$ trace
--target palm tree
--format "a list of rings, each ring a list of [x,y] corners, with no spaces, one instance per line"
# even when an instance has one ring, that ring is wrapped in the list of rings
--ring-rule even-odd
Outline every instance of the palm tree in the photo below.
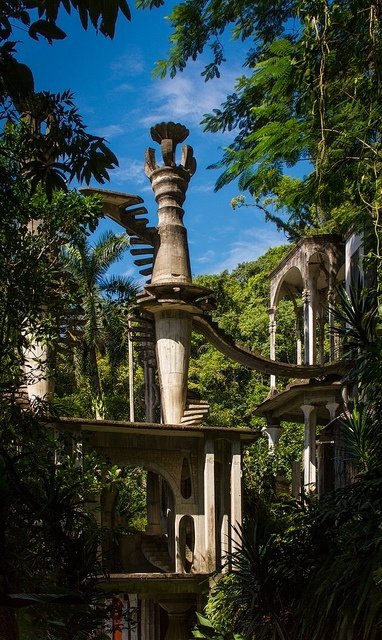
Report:
[[[94,416],[98,419],[105,418],[104,397],[99,368],[99,356],[107,354],[112,368],[116,369],[125,357],[127,348],[126,331],[126,313],[139,289],[138,285],[125,276],[107,276],[108,269],[117,261],[121,259],[129,244],[129,237],[125,234],[118,234],[108,231],[101,235],[97,243],[93,247],[84,236],[74,243],[66,245],[63,251],[64,262],[76,289],[75,298],[79,312],[76,318],[77,329],[74,335],[74,353],[77,377],[88,382]]]

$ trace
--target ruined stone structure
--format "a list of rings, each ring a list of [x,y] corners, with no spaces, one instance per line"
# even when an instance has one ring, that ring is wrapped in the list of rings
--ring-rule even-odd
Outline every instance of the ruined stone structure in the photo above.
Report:
[[[225,564],[225,555],[239,543],[238,528],[241,523],[241,456],[243,443],[250,442],[257,436],[249,429],[236,430],[202,425],[209,406],[203,399],[189,393],[187,384],[191,334],[193,330],[201,333],[226,355],[247,367],[269,374],[271,379],[270,396],[256,411],[266,417],[271,445],[276,444],[283,420],[304,420],[306,436],[304,467],[304,484],[314,488],[316,481],[316,424],[327,424],[341,409],[341,377],[344,366],[338,361],[335,341],[326,339],[327,331],[333,324],[332,308],[336,281],[343,276],[343,242],[336,236],[313,237],[301,241],[272,274],[270,320],[270,359],[234,343],[209,317],[213,302],[210,290],[192,283],[183,207],[188,184],[196,168],[192,148],[185,145],[178,165],[175,148],[186,139],[188,132],[181,124],[163,123],[151,129],[152,139],[161,146],[163,163],[158,163],[153,149],[147,150],[145,170],[152,185],[158,207],[158,225],[151,228],[142,199],[137,196],[98,189],[84,189],[86,194],[97,193],[102,197],[105,214],[122,226],[131,237],[132,251],[141,274],[149,278],[139,298],[136,312],[130,319],[131,336],[138,348],[145,373],[146,393],[146,423],[67,419],[51,420],[56,427],[86,434],[90,446],[106,456],[109,461],[122,467],[139,466],[147,469],[147,528],[145,533],[133,535],[115,534],[118,521],[115,508],[117,496],[110,491],[100,497],[100,522],[110,533],[102,551],[110,572],[110,580],[104,588],[121,595],[115,599],[114,626],[110,633],[113,640],[184,640],[190,637],[191,617],[196,608],[201,608],[213,572],[230,569]],[[276,325],[278,300],[287,295],[295,299],[296,319],[296,364],[276,361]],[[122,612],[127,605],[136,609],[137,626],[128,633],[121,628]],[[282,392],[276,392],[277,376],[293,378],[296,382]],[[159,382],[159,394],[156,387],[156,375]]]
[[[341,356],[333,329],[335,322],[334,310],[336,293],[339,284],[356,285],[362,270],[362,237],[351,233],[347,239],[334,235],[319,235],[302,238],[270,275],[270,306],[269,310],[270,356],[273,361],[276,356],[277,334],[277,305],[283,297],[293,301],[296,323],[296,364],[304,363],[313,366],[341,362]],[[270,376],[270,391],[268,397],[255,411],[255,415],[264,417],[267,421],[266,431],[271,448],[276,445],[282,431],[281,421],[304,423],[305,436],[302,484],[297,479],[296,494],[302,489],[306,492],[318,490],[319,494],[344,485],[349,479],[347,456],[340,428],[335,419],[345,410],[347,390],[342,381],[343,373],[340,368],[320,377],[296,377],[282,392],[277,390],[275,374]],[[321,429],[317,447],[317,426],[324,427],[330,425],[327,429]]]

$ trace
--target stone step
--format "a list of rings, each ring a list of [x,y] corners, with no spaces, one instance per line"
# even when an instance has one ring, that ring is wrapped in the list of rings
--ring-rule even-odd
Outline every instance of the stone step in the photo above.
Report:
[[[153,263],[153,259],[152,257],[148,257],[148,258],[139,259],[135,259],[134,262],[137,266],[142,266],[150,264],[152,265]]]
[[[131,236],[130,239],[130,244],[135,245],[148,245],[148,244],[147,240],[145,240],[137,236]]]
[[[200,403],[196,403],[195,401],[192,401],[192,403],[188,403],[187,401],[186,405],[188,409],[197,409],[206,407],[207,411],[209,408],[209,403],[205,401],[201,401]]]
[[[130,251],[132,255],[140,255],[149,254],[153,255],[154,253],[154,248],[149,248],[149,246],[146,250],[146,248],[136,249],[131,249]]]
[[[183,417],[195,416],[203,416],[207,414],[208,413],[208,409],[204,410],[186,409],[184,410]]]
[[[127,211],[125,211],[125,215],[131,218],[140,215],[149,213],[148,212],[146,208],[147,207],[142,206],[141,207],[137,207],[134,209],[130,209]]]
[[[139,271],[140,274],[145,276],[147,275],[151,275],[152,273],[152,266],[149,268],[148,268],[140,270]]]

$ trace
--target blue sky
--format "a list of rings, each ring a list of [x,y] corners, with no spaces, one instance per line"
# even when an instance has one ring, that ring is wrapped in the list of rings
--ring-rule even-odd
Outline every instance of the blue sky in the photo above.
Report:
[[[18,46],[19,58],[28,63],[34,71],[37,90],[48,89],[57,92],[70,88],[75,93],[75,102],[91,132],[104,136],[119,160],[120,166],[111,173],[111,181],[105,187],[113,190],[139,194],[144,200],[153,225],[156,221],[156,207],[149,182],[143,171],[144,153],[147,146],[157,146],[151,141],[150,127],[158,122],[172,120],[183,124],[191,130],[187,143],[193,146],[198,168],[190,184],[184,208],[186,212],[184,220],[188,233],[193,274],[217,273],[225,269],[232,270],[238,263],[257,258],[269,247],[284,243],[286,239],[253,208],[243,208],[233,212],[229,200],[239,192],[233,184],[214,194],[214,183],[220,172],[206,169],[208,165],[219,159],[221,148],[229,144],[232,134],[204,134],[199,123],[204,114],[219,106],[233,86],[234,80],[241,72],[241,44],[228,43],[228,62],[223,68],[221,78],[207,83],[200,76],[203,66],[202,61],[190,64],[188,68],[173,79],[152,79],[152,73],[156,60],[164,58],[168,49],[169,25],[165,18],[172,4],[167,2],[165,8],[149,11],[137,11],[132,7],[132,21],[119,20],[114,40],[107,39],[91,30],[83,32],[77,16],[67,17],[64,13],[59,23],[68,34],[67,40],[55,42],[52,46],[41,40],[37,43],[27,38]],[[130,257],[126,257],[118,270],[129,275],[139,277]],[[117,226],[105,220],[100,227],[118,230]],[[20,31],[20,40],[25,39]]]

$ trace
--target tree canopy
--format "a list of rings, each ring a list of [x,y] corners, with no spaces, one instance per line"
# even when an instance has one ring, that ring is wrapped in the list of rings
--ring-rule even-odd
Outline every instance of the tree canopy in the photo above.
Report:
[[[239,177],[240,189],[248,191],[264,214],[295,238],[311,227],[326,231],[373,222],[378,233],[380,228],[381,122],[380,102],[381,90],[381,8],[379,2],[360,0],[346,0],[340,3],[323,0],[311,2],[278,0],[236,1],[189,0],[175,5],[170,16],[172,26],[171,47],[167,59],[158,63],[157,72],[162,76],[169,72],[172,77],[209,47],[210,59],[202,73],[207,81],[219,76],[221,66],[225,62],[224,31],[231,29],[232,37],[246,42],[249,46],[243,63],[244,73],[237,79],[234,89],[223,104],[204,117],[204,129],[211,132],[231,130],[237,132],[234,141],[225,149],[221,159],[214,165],[223,169],[217,188]],[[301,165],[298,178],[290,170]]]

